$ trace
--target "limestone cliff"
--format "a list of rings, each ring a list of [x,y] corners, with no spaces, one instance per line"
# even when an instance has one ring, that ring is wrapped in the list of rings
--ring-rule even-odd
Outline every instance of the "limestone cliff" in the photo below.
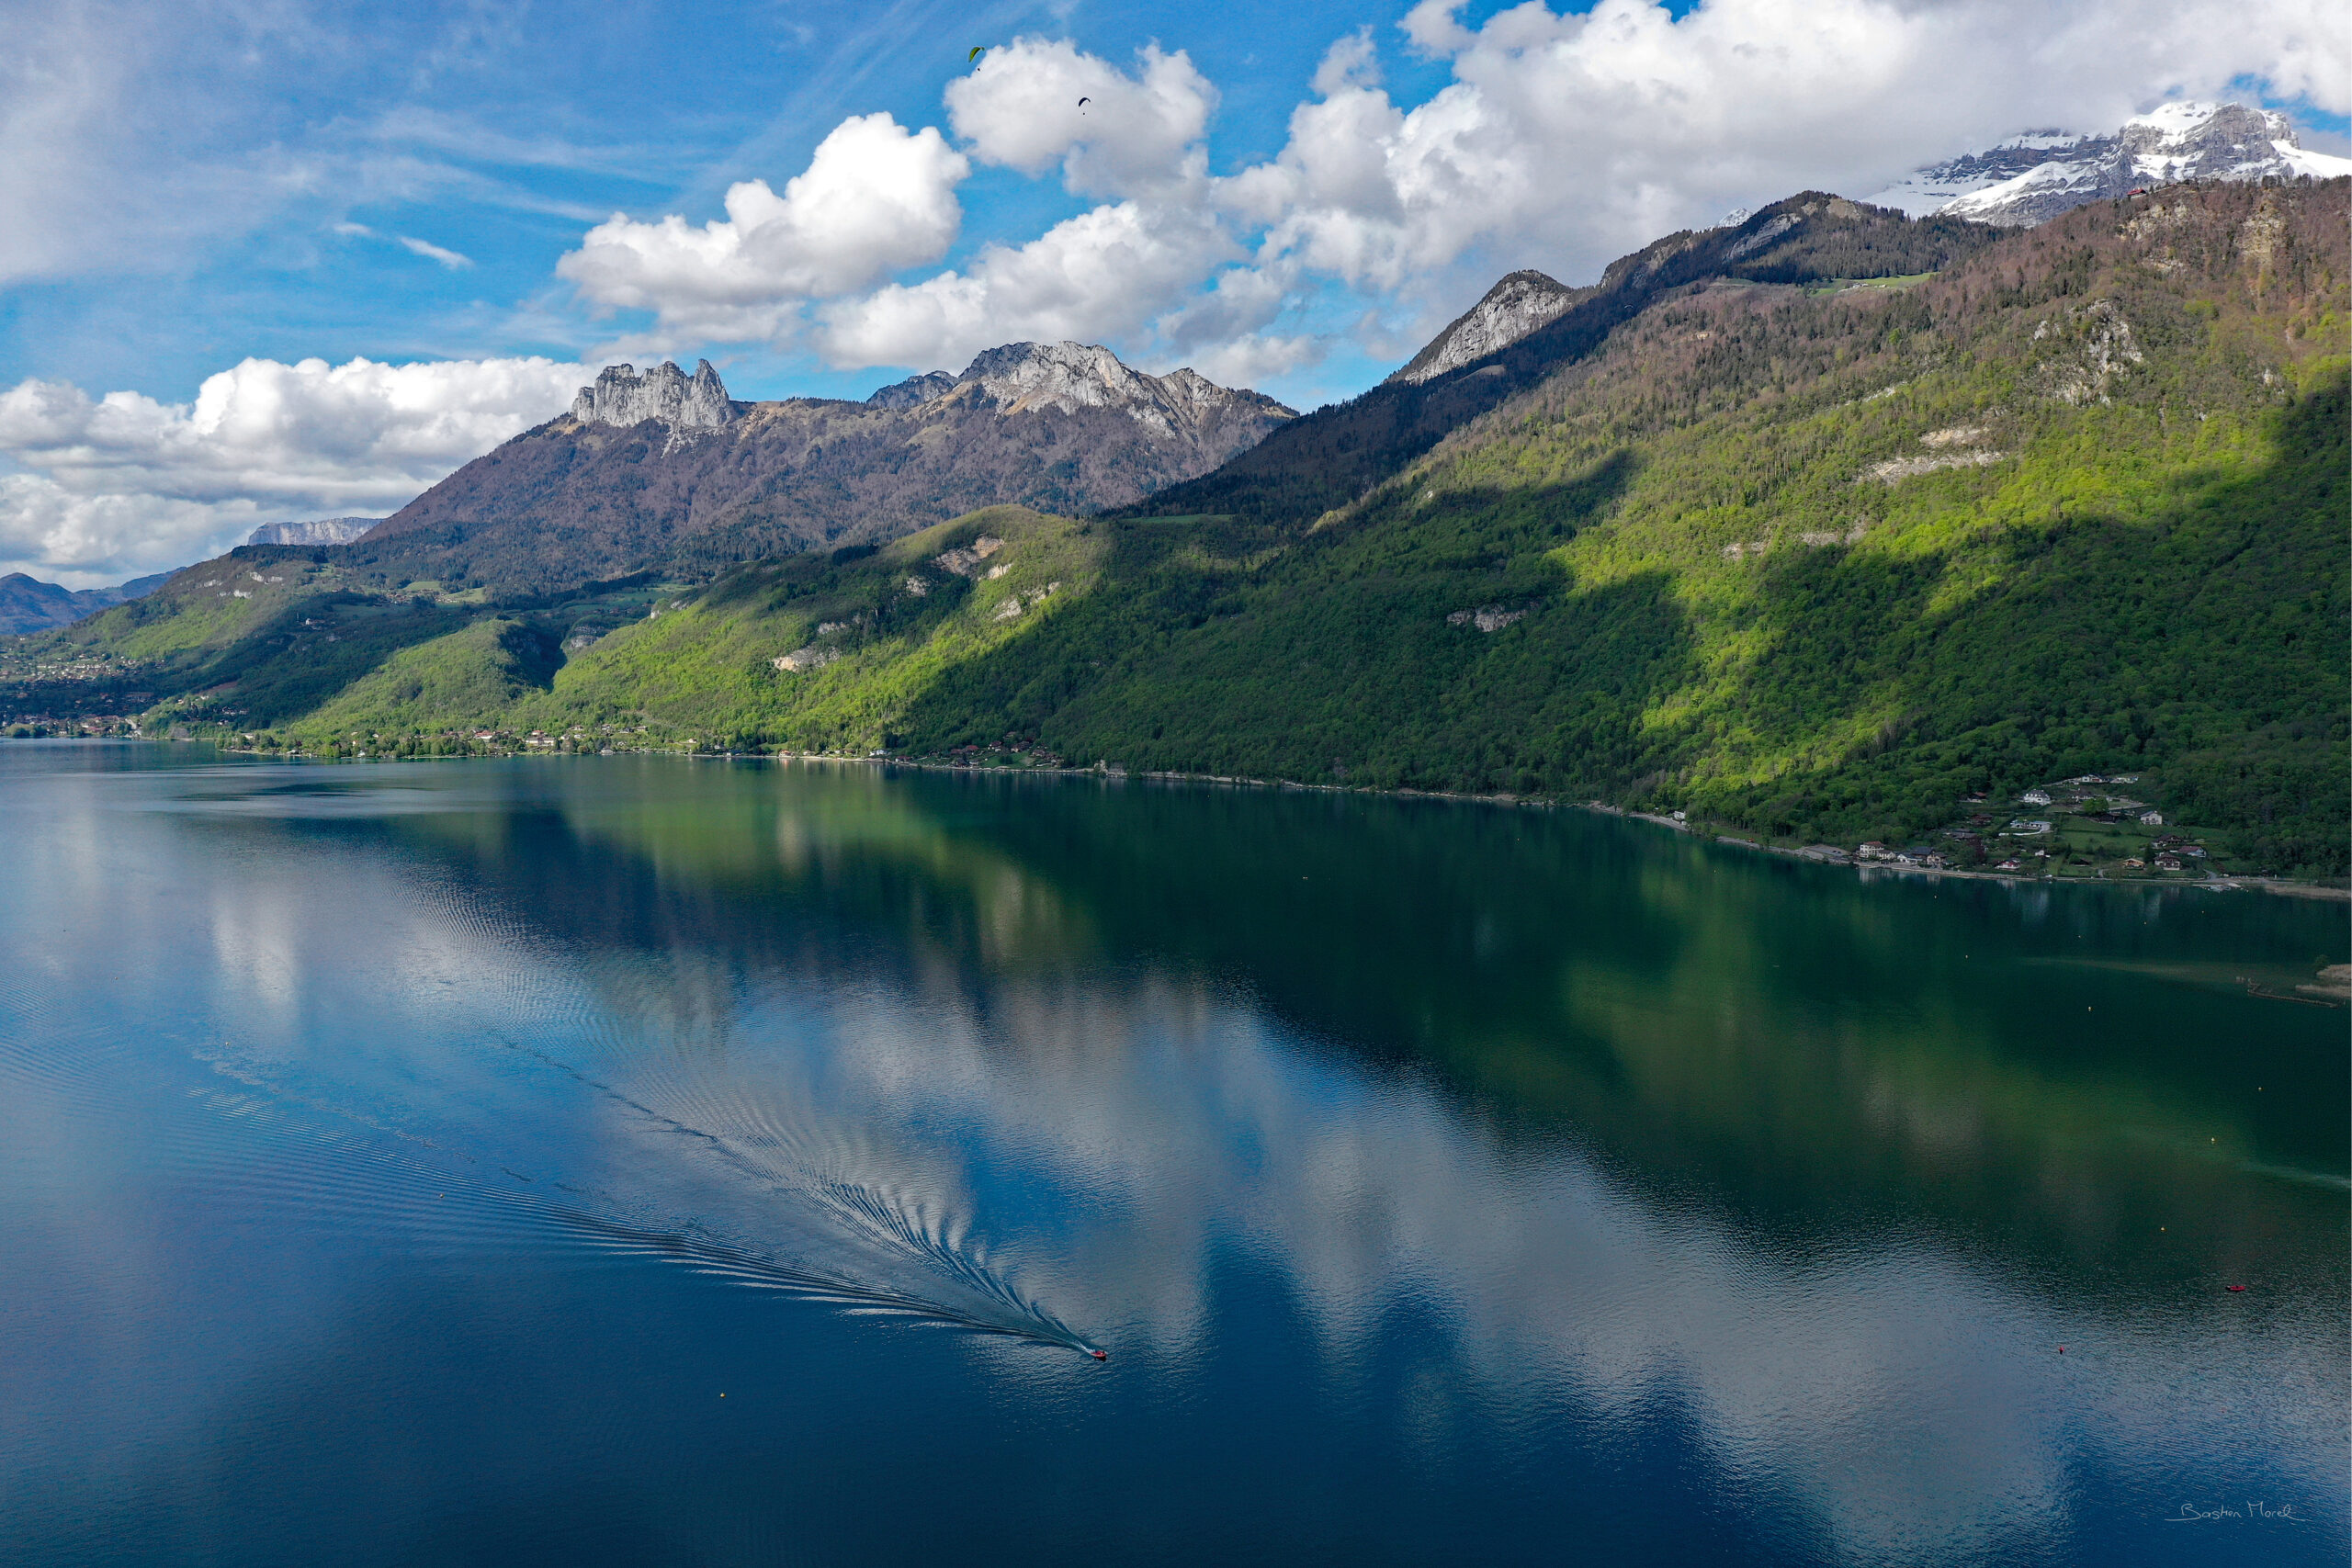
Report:
[[[673,362],[665,361],[639,376],[633,366],[623,364],[605,367],[592,386],[582,388],[571,409],[571,417],[581,423],[631,427],[647,421],[659,421],[674,432],[719,429],[732,420],[738,411],[707,359],[699,361],[690,379]]]

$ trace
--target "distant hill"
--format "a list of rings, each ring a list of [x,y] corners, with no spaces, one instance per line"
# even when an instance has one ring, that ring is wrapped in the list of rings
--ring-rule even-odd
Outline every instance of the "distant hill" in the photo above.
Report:
[[[2293,125],[2283,114],[2235,105],[2183,101],[2128,120],[2113,133],[2089,134],[2052,130],[2029,133],[1987,152],[1964,155],[1921,170],[1869,199],[1920,216],[1939,213],[2006,227],[2032,226],[2090,201],[2123,197],[2136,189],[2190,181],[2257,181],[2352,175],[2352,161],[2302,149]]]
[[[171,573],[149,576],[109,588],[76,591],[34,579],[21,572],[0,576],[0,635],[23,635],[64,626],[110,606],[144,596],[166,581]]]
[[[986,505],[1013,502],[1057,512],[1085,512],[1130,502],[1166,484],[1207,471],[1293,418],[1292,411],[1255,392],[1221,388],[1186,369],[1158,378],[1132,370],[1104,348],[1067,344],[1015,344],[983,353],[959,376],[937,371],[887,389],[863,402],[809,399],[749,403],[730,400],[707,361],[690,378],[667,363],[639,376],[630,366],[608,368],[567,414],[516,437],[462,468],[369,532],[337,560],[390,587],[413,580],[537,594],[650,569],[702,572],[747,557],[885,541]]]

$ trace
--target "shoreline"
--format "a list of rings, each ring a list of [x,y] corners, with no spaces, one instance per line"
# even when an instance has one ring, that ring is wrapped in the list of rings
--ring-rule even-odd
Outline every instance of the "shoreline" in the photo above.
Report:
[[[1095,779],[1352,795],[1373,798],[1427,799],[1527,809],[1576,810],[1649,824],[1699,841],[1855,872],[1864,881],[1883,875],[1992,881],[2030,886],[2094,886],[2116,889],[2175,888],[2255,892],[2324,901],[2352,902],[2352,887],[2277,878],[2213,875],[2196,880],[2125,882],[2099,876],[2077,877],[1860,862],[1841,847],[1829,856],[1719,831],[1720,824],[1696,823],[1597,801],[1568,801],[1504,793],[1485,794],[1322,784],[1159,770],[1067,766],[985,767],[906,757],[781,750],[770,752],[682,751],[667,747],[560,750],[537,750],[405,758],[317,758],[300,753],[270,753],[243,747],[217,746],[224,753],[319,763],[340,761],[463,761],[483,757],[661,755],[718,761],[769,762],[817,761],[909,768],[953,773]],[[149,737],[52,737],[56,739],[138,740],[152,744],[197,744]]]
[[[896,757],[857,757],[820,753],[782,752],[769,754],[703,753],[742,760],[850,761],[966,773],[1044,774],[1125,781],[1129,780],[1354,795],[1378,798],[1439,799],[1495,807],[1552,810],[1576,810],[1648,823],[1703,842],[1710,826],[1595,801],[1566,801],[1504,793],[1480,794],[1273,781],[1240,776],[1197,774],[1172,771],[1068,767],[989,768]],[[2352,902],[2352,887],[2251,876],[2211,876],[2196,880],[2126,882],[2101,877],[2075,877],[1860,862],[1849,851],[1838,850],[1837,858],[1714,831],[1713,843],[1815,864],[1851,870],[1864,882],[1882,875],[1960,878],[2038,886],[2093,886],[2116,889],[2187,888],[2217,891],[2252,891],[2325,901]]]

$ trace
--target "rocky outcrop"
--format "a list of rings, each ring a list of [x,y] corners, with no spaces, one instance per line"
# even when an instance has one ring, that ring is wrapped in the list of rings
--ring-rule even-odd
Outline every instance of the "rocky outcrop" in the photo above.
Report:
[[[1506,276],[1473,308],[1450,324],[1406,366],[1387,378],[1390,382],[1417,383],[1430,380],[1504,348],[1554,321],[1590,290],[1573,289],[1536,270],[1521,270]]]
[[[2046,390],[2056,400],[2069,404],[2109,403],[2110,390],[2129,371],[2145,361],[2130,322],[2114,300],[2098,300],[2038,322],[2032,338],[2037,345],[2049,344],[2052,354],[2039,367]]]
[[[1869,199],[1915,214],[1939,213],[2005,227],[2031,227],[2090,201],[2127,196],[2134,190],[2186,181],[2230,181],[2352,175],[2352,161],[2303,150],[2292,123],[2283,115],[2236,104],[2176,103],[2132,119],[2111,134],[2085,134],[2052,130],[2028,133],[1987,152],[1973,153],[1920,171]]]
[[[948,372],[935,371],[916,376],[880,389],[865,400],[867,407],[886,410],[911,408],[953,391],[958,384],[958,378]]]
[[[571,416],[581,423],[631,427],[647,421],[659,421],[673,433],[715,430],[733,421],[738,410],[708,360],[700,360],[691,378],[673,362],[664,361],[640,376],[630,364],[607,367],[592,385],[582,389],[571,408]]]
[[[384,519],[376,517],[345,517],[271,524],[259,525],[245,542],[250,545],[319,546],[345,544],[359,537]]]
[[[1524,618],[1528,612],[1522,608],[1510,608],[1497,604],[1453,612],[1445,617],[1449,626],[1471,626],[1481,634],[1490,634],[1500,631]]]
[[[983,534],[968,547],[952,548],[934,558],[934,563],[952,572],[967,577],[976,577],[980,573],[980,562],[1004,547],[1006,540]]]

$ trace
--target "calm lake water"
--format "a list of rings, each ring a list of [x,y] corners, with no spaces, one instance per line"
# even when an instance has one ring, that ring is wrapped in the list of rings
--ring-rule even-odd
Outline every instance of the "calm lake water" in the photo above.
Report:
[[[191,749],[17,741],[0,749],[0,1562],[45,1564],[1155,1562],[2334,1563],[2346,1554],[2346,1013],[2248,995],[2346,957],[2346,907],[2263,896],[1859,879],[1583,814],[1283,793],[628,758],[331,767],[217,761]]]

